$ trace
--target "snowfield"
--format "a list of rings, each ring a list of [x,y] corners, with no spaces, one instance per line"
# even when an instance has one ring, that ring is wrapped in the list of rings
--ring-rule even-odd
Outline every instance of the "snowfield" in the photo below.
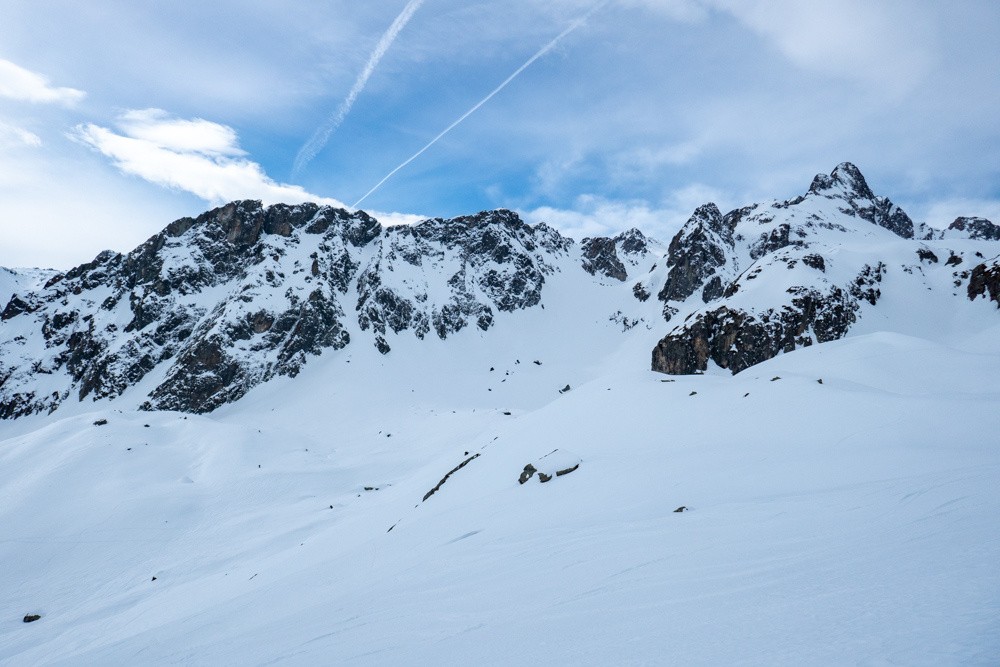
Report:
[[[786,354],[734,376],[722,371],[673,377],[642,370],[660,331],[639,325],[623,335],[615,322],[593,323],[583,337],[581,312],[555,282],[547,308],[513,314],[488,333],[468,329],[444,341],[399,336],[386,357],[367,345],[327,352],[294,379],[278,378],[208,416],[121,410],[106,402],[0,424],[0,664],[513,664],[996,664],[1000,651],[1000,330],[992,303],[955,303],[984,326],[964,336],[947,331],[934,339],[887,331],[866,333]],[[580,458],[580,468],[546,483],[517,481],[524,466],[558,448]],[[478,453],[424,502],[421,498],[451,470]],[[565,336],[541,335],[553,320],[565,323]]]

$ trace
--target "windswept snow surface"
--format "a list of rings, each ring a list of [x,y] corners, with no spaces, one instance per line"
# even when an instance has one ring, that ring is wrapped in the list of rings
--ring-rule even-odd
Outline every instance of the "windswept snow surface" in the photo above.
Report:
[[[114,402],[0,423],[0,664],[529,664],[996,664],[1000,650],[1000,334],[992,302],[959,305],[981,324],[967,335],[927,338],[878,330],[786,354],[734,376],[722,371],[674,377],[643,371],[661,328],[589,322],[554,279],[544,305],[501,320],[490,332],[467,329],[444,341],[398,336],[385,357],[368,345],[327,352],[293,379],[278,378],[208,416],[118,411]],[[558,448],[582,460],[579,469],[545,483],[517,483],[522,468]],[[434,495],[423,496],[453,470]]]
[[[13,295],[33,291],[40,289],[49,278],[56,274],[55,270],[32,268],[21,268],[13,269],[0,267],[0,302],[6,305]]]

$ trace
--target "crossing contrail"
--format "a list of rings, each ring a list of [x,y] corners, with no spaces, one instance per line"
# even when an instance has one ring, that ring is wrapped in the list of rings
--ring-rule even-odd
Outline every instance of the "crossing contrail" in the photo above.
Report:
[[[400,32],[425,0],[410,0],[379,40],[363,69],[358,76],[348,94],[336,111],[323,125],[318,128],[298,152],[293,164],[292,177],[296,178],[305,167],[324,147],[333,133],[339,127],[346,117],[382,58],[388,50]]]
[[[533,55],[485,97],[442,131],[412,156],[391,171],[374,186],[353,204],[352,209],[356,207],[394,175],[409,164],[426,151],[449,132],[471,115],[502,90],[534,62],[546,54],[556,46],[558,42],[584,24],[588,18],[612,0],[604,0],[593,7],[581,17],[572,22],[569,26]]]

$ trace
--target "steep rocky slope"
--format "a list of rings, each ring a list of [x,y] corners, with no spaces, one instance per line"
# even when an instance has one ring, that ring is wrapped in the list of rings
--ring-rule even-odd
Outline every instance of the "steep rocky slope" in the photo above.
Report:
[[[915,226],[907,214],[885,197],[875,196],[857,167],[844,162],[829,175],[817,175],[807,193],[790,200],[744,207],[723,215],[712,203],[699,208],[670,244],[667,264],[670,270],[659,294],[666,320],[679,323],[662,338],[652,353],[652,369],[673,374],[703,372],[712,364],[736,373],[783,352],[844,337],[868,310],[878,307],[887,273],[912,277],[895,286],[919,302],[921,290],[963,292],[971,299],[983,294],[989,295],[1000,247],[993,243],[968,243],[998,239],[1000,228],[981,218],[960,218],[944,233],[929,234],[924,240],[914,240]]]
[[[148,408],[204,412],[241,397],[251,388],[278,375],[295,376],[310,356],[343,348],[359,337],[388,354],[392,335],[436,336],[443,339],[471,325],[486,332],[502,314],[539,306],[547,275],[568,269],[592,284],[609,277],[622,282],[650,253],[646,238],[636,229],[613,238],[584,239],[582,254],[572,241],[543,224],[528,226],[513,212],[501,210],[447,220],[434,219],[415,225],[384,228],[367,214],[311,205],[262,207],[258,201],[240,201],[172,224],[127,255],[105,251],[91,262],[50,277],[40,289],[16,293],[3,309],[0,336],[0,418],[53,410],[67,399],[111,399],[142,382]]]

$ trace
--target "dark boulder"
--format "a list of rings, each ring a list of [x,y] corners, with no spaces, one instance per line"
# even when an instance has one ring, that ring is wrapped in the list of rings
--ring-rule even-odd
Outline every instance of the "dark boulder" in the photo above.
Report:
[[[519,484],[523,484],[527,482],[538,470],[530,463],[525,465],[523,470],[519,476],[518,480]]]

